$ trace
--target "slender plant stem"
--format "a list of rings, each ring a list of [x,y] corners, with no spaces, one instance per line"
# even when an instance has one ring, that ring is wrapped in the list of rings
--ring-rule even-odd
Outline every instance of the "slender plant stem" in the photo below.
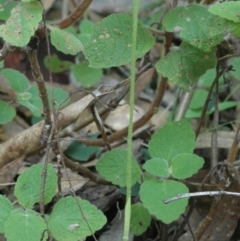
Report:
[[[131,188],[132,166],[132,143],[133,125],[134,103],[135,82],[136,68],[136,56],[137,34],[137,26],[138,16],[139,0],[133,0],[133,26],[132,39],[131,60],[131,71],[130,92],[130,100],[129,102],[130,106],[128,134],[128,150],[127,171],[127,176],[126,197],[125,213],[124,218],[124,232],[123,241],[128,241],[129,237],[130,224],[131,212]]]

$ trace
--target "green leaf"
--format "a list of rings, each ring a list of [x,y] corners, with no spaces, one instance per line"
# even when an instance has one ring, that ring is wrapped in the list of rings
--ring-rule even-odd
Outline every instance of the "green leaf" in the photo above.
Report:
[[[231,21],[228,21],[228,24],[229,32],[239,38],[240,36],[240,32],[239,23],[235,23]]]
[[[121,187],[123,187],[127,185],[127,151],[125,150],[119,149],[115,149],[107,153],[102,157],[101,157],[96,166],[97,171],[107,180],[112,182],[113,184],[118,185]],[[133,155],[132,158],[132,173],[131,186],[135,184],[138,181],[140,177],[140,169]]]
[[[34,105],[28,100],[21,99],[17,101],[20,102],[18,103],[26,107],[31,111],[34,116],[39,117],[41,116],[42,112],[41,110]]]
[[[33,1],[35,2],[24,2],[20,3],[12,10],[10,18],[7,20],[5,25],[1,25],[0,30],[0,35],[5,41],[14,46],[23,47],[27,45],[29,41],[31,36],[33,36],[35,31],[38,27],[38,23],[41,21],[42,17],[42,11],[43,11],[41,3],[37,1]]]
[[[91,33],[92,35],[94,25],[91,21],[87,20],[83,20],[80,25],[80,32],[81,32],[79,36],[79,38],[83,45],[85,46],[85,45],[91,38]]]
[[[80,161],[85,161],[89,160],[89,158],[93,155],[97,154],[102,151],[100,147],[91,146],[87,146],[78,142],[79,141],[73,141],[70,145],[64,152],[65,155],[75,160]]]
[[[6,68],[1,70],[1,73],[6,79],[10,84],[13,89],[18,92],[23,92],[28,88],[29,84],[29,82],[25,75],[24,75],[18,71],[11,69]]]
[[[0,211],[1,209],[0,216],[0,233],[4,233],[4,226],[6,221],[9,217],[12,210],[14,209],[12,204],[10,200],[4,196],[2,195],[0,195]]]
[[[209,69],[215,66],[216,59],[214,51],[207,53],[203,52],[187,43],[183,42],[180,47],[180,48],[176,50],[171,52],[161,60],[157,62],[156,67],[157,71],[165,77],[168,77],[169,81],[174,83],[178,85],[188,91],[189,91],[189,87],[195,83],[201,75],[202,75]]]
[[[44,59],[44,63],[45,67],[51,71],[53,73],[60,73],[66,70],[70,69],[70,68],[73,64],[73,63],[69,61],[61,60],[56,55],[52,55],[50,58],[50,66],[49,63],[49,59],[47,55]]]
[[[224,19],[230,20],[236,23],[239,23],[240,21],[240,2],[238,1],[231,1],[227,2],[222,2],[215,5],[210,6],[208,10],[210,12],[221,17],[222,18],[226,18]]]
[[[171,165],[172,158],[181,153],[192,153],[195,146],[195,134],[190,124],[185,120],[180,120],[182,121],[177,121],[170,123],[166,125],[161,129],[154,133],[149,143],[149,152],[152,158],[159,158],[164,159],[168,161],[169,165]]]
[[[188,199],[182,199],[166,204],[163,203],[163,200],[173,197],[179,194],[184,194],[189,192],[187,187],[182,183],[170,180],[168,181],[153,180],[149,180],[144,182],[141,186],[140,193],[140,198],[143,204],[143,206],[147,208],[150,214],[154,215],[158,219],[167,224],[168,224],[175,220],[179,218],[180,215],[184,212],[186,207],[188,204]]]
[[[150,224],[151,220],[151,216],[146,208],[140,203],[136,203],[131,206],[131,213],[130,228],[131,232],[135,235],[138,236],[145,232]]]
[[[162,177],[169,177],[170,175],[168,162],[164,159],[158,158],[154,158],[150,160],[149,160],[143,165],[143,169],[144,169],[148,172],[154,175]]]
[[[26,210],[20,209],[14,209],[16,210],[12,211],[10,215],[5,224],[5,237],[6,237],[8,241],[32,241],[47,240],[46,224],[39,214],[34,211],[27,209]]]
[[[203,107],[207,98],[208,94],[208,91],[200,89],[199,89],[195,90],[195,91],[189,106],[192,109],[198,109]]]
[[[18,3],[13,1],[8,2],[10,1],[8,0],[0,0],[0,20],[6,21],[10,16],[11,14],[12,9],[18,5]]]
[[[83,87],[88,88],[93,86],[98,83],[101,79],[102,75],[102,69],[94,69],[89,67],[88,64],[89,63],[83,62],[85,63],[80,63],[76,65],[72,68],[74,76],[79,83],[83,85]]]
[[[90,67],[97,68],[108,68],[113,66],[117,66],[126,64],[130,62],[131,52],[132,26],[132,17],[126,14],[121,13],[119,14],[112,14],[101,21],[94,26],[93,32],[91,36],[91,40],[86,44],[85,48],[84,53],[90,64]],[[151,33],[145,28],[139,20],[138,24],[137,35],[138,33],[136,56],[137,58],[141,57],[153,47],[155,41]]]
[[[188,119],[199,118],[201,116],[202,110],[202,109],[195,110],[191,109],[188,109],[186,113],[185,118]]]
[[[17,198],[19,203],[26,208],[32,208],[34,204],[40,201],[40,191],[42,176],[43,168],[43,164],[38,164],[32,166],[22,174],[19,177],[16,184],[14,193]],[[48,164],[46,181],[45,185],[44,194],[44,204],[45,204],[49,203],[55,194],[57,186],[57,179],[56,172],[52,165]]]
[[[183,154],[176,155],[172,160],[171,168],[172,170],[172,175],[174,178],[183,179],[190,177],[198,171],[202,167],[204,163],[204,159],[194,154],[186,153],[181,153]]]
[[[52,212],[48,220],[48,227],[51,233],[56,240],[61,241],[75,241],[82,240],[91,235],[97,230],[101,229],[106,222],[106,218],[102,212],[93,205],[87,201],[79,198],[69,197],[65,197],[67,198],[62,198],[58,201],[54,207]]]
[[[0,100],[0,111],[1,109],[0,116],[0,124],[5,124],[11,121],[15,117],[16,113],[16,112],[15,108],[11,106]]]
[[[51,42],[56,48],[58,50],[66,54],[76,55],[82,51],[83,51],[83,46],[81,42],[75,36],[68,32],[55,27],[49,26],[48,27],[51,31],[50,35],[51,41]]]
[[[180,35],[181,38],[190,44],[200,49],[205,52],[211,51],[211,49],[222,41],[224,36],[224,30],[227,26],[224,25],[226,24],[225,20],[209,12],[208,12],[207,8],[199,5],[190,4],[186,6],[180,6],[168,12],[165,16],[163,20],[163,25],[167,31],[172,32],[176,26],[182,27]]]

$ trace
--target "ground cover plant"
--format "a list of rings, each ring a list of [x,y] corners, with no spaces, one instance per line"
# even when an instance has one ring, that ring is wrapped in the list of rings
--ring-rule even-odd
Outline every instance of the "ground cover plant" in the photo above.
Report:
[[[240,3],[236,1],[183,3],[176,0],[169,2],[133,0],[127,9],[113,13],[98,12],[101,6],[107,6],[106,1],[99,1],[95,8],[93,0],[72,1],[68,5],[69,12],[65,13],[64,3],[62,20],[50,19],[50,10],[61,1],[52,1],[53,7],[47,6],[45,1],[27,0],[16,2],[1,0],[0,24],[0,37],[2,42],[0,78],[0,122],[1,126],[0,145],[1,190],[0,199],[0,230],[3,240],[148,240],[239,240],[239,194],[238,151],[240,126],[238,122],[239,91],[239,45]],[[122,7],[116,3],[115,10]],[[159,123],[164,117],[164,124]],[[163,115],[168,112],[168,117]]]

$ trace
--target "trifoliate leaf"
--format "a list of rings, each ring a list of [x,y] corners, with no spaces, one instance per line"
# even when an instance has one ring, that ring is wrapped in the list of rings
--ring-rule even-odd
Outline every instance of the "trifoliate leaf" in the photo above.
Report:
[[[228,20],[230,20],[236,23],[239,23],[240,21],[240,2],[236,1],[231,1],[227,2],[222,2],[215,5],[210,6],[208,10],[209,11],[212,13]]]
[[[116,149],[107,153],[102,157],[101,157],[96,166],[97,171],[107,180],[112,182],[113,184],[118,185],[121,187],[125,187],[127,184],[127,151],[125,150],[120,149]],[[132,173],[131,186],[135,184],[139,179],[140,175],[140,169],[133,155],[132,158]]]
[[[16,113],[16,112],[15,108],[11,106],[0,100],[0,111],[1,109],[0,116],[0,124],[5,124],[11,121],[15,117]]]
[[[166,125],[161,129],[154,133],[149,143],[149,152],[152,158],[159,158],[164,159],[168,161],[169,165],[171,165],[172,158],[179,154],[184,153],[192,153],[195,146],[195,134],[190,124],[185,120],[180,120],[182,121],[177,121],[170,123]]]
[[[1,69],[1,73],[6,79],[10,84],[13,89],[18,92],[23,92],[28,88],[29,84],[29,82],[25,75],[24,75],[18,71],[11,69],[6,68],[2,70]]]
[[[76,65],[72,68],[75,79],[84,87],[87,88],[91,87],[98,83],[101,79],[102,75],[102,69],[94,69],[89,67],[87,62],[83,63],[80,63]]]
[[[0,233],[4,233],[4,226],[6,221],[9,217],[12,210],[14,209],[12,204],[9,199],[2,195],[0,195],[0,211],[1,209],[0,216]]]
[[[181,153],[183,154],[176,155],[172,160],[171,168],[172,170],[172,175],[174,178],[183,179],[190,177],[198,171],[202,167],[204,163],[204,159],[194,154],[186,153]]]
[[[154,158],[149,160],[143,165],[143,169],[144,169],[148,172],[154,175],[162,177],[169,177],[170,175],[169,170],[169,166],[167,161],[163,159],[159,158]]]
[[[146,208],[140,203],[136,203],[131,206],[131,215],[130,226],[130,230],[134,235],[138,236],[145,232],[149,226],[151,221],[151,216]]]
[[[83,51],[83,46],[79,39],[78,40],[75,36],[68,32],[55,27],[49,26],[48,27],[51,31],[50,35],[51,41],[51,42],[56,48],[58,50],[66,54],[76,55],[82,51]]]
[[[150,180],[145,182],[141,185],[140,194],[140,198],[143,204],[143,206],[147,208],[150,214],[154,215],[158,219],[167,224],[168,224],[175,220],[179,218],[179,216],[183,213],[185,209],[188,204],[188,199],[182,199],[166,204],[163,203],[163,200],[174,197],[179,194],[183,194],[189,192],[187,187],[183,184],[179,182],[168,180],[170,181]]]
[[[211,51],[211,49],[222,41],[224,36],[224,29],[226,29],[225,23],[226,24],[225,20],[209,12],[208,12],[207,8],[199,5],[190,4],[186,6],[180,6],[168,12],[165,16],[163,20],[163,25],[168,32],[173,32],[175,26],[181,27],[182,29],[180,35],[181,38],[190,44],[200,49],[205,52]]]
[[[156,67],[157,71],[165,77],[167,77],[169,80],[171,82],[178,85],[183,88],[187,91],[189,91],[189,87],[195,83],[201,75],[202,75],[209,69],[215,66],[216,59],[214,51],[206,53],[196,48],[185,42],[183,42],[180,47],[180,48],[176,50],[171,52],[162,59],[156,63]]]
[[[87,201],[79,198],[69,197],[65,197],[67,198],[62,198],[58,201],[54,207],[52,212],[48,220],[48,227],[51,233],[56,240],[61,241],[75,241],[82,240],[91,235],[103,227],[107,220],[103,213],[93,205]]]
[[[43,169],[43,164],[38,164],[32,166],[22,174],[19,177],[16,184],[14,193],[17,198],[19,203],[26,208],[32,208],[34,204],[40,201],[40,192]],[[57,186],[57,179],[56,172],[51,164],[48,164],[46,180],[44,192],[44,204],[45,204],[49,203],[55,194]]]
[[[5,224],[5,237],[6,237],[8,241],[32,241],[47,240],[46,224],[39,214],[32,210],[26,209],[27,210],[19,209],[14,209],[10,214],[10,215]]]
[[[14,46],[23,47],[27,45],[29,41],[31,36],[33,36],[35,31],[38,27],[38,25],[42,18],[42,13],[43,9],[41,3],[37,1],[33,1],[35,2],[22,2],[20,3],[12,10],[10,18],[7,20],[5,25],[1,25],[1,28],[0,35],[5,41]]]
[[[100,22],[95,25],[91,36],[91,40],[86,44],[85,48],[84,53],[90,64],[90,67],[97,68],[108,68],[113,66],[117,66],[126,64],[130,62],[131,54],[132,30],[132,17],[126,14],[119,13],[121,14],[112,14],[104,19]],[[137,41],[136,58],[142,57],[142,56],[153,47],[155,41],[151,33],[145,28],[141,22],[138,22],[138,27],[137,32],[138,36]]]
[[[60,73],[66,70],[70,69],[70,68],[73,64],[72,62],[64,60],[60,60],[57,55],[52,55],[50,58],[50,67],[49,64],[49,59],[47,55],[44,59],[44,64],[46,67],[47,68],[53,73]]]

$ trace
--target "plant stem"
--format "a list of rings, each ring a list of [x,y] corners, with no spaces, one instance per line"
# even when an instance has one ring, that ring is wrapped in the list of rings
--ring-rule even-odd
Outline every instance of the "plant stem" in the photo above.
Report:
[[[124,232],[123,241],[128,241],[129,237],[130,224],[131,212],[131,185],[132,165],[132,143],[133,125],[134,103],[135,80],[136,70],[136,56],[137,34],[137,28],[138,16],[139,0],[133,0],[133,30],[132,35],[131,62],[131,71],[130,92],[130,100],[129,102],[130,106],[129,117],[128,138],[128,150],[127,171],[127,176],[126,197],[126,201],[124,217]]]

